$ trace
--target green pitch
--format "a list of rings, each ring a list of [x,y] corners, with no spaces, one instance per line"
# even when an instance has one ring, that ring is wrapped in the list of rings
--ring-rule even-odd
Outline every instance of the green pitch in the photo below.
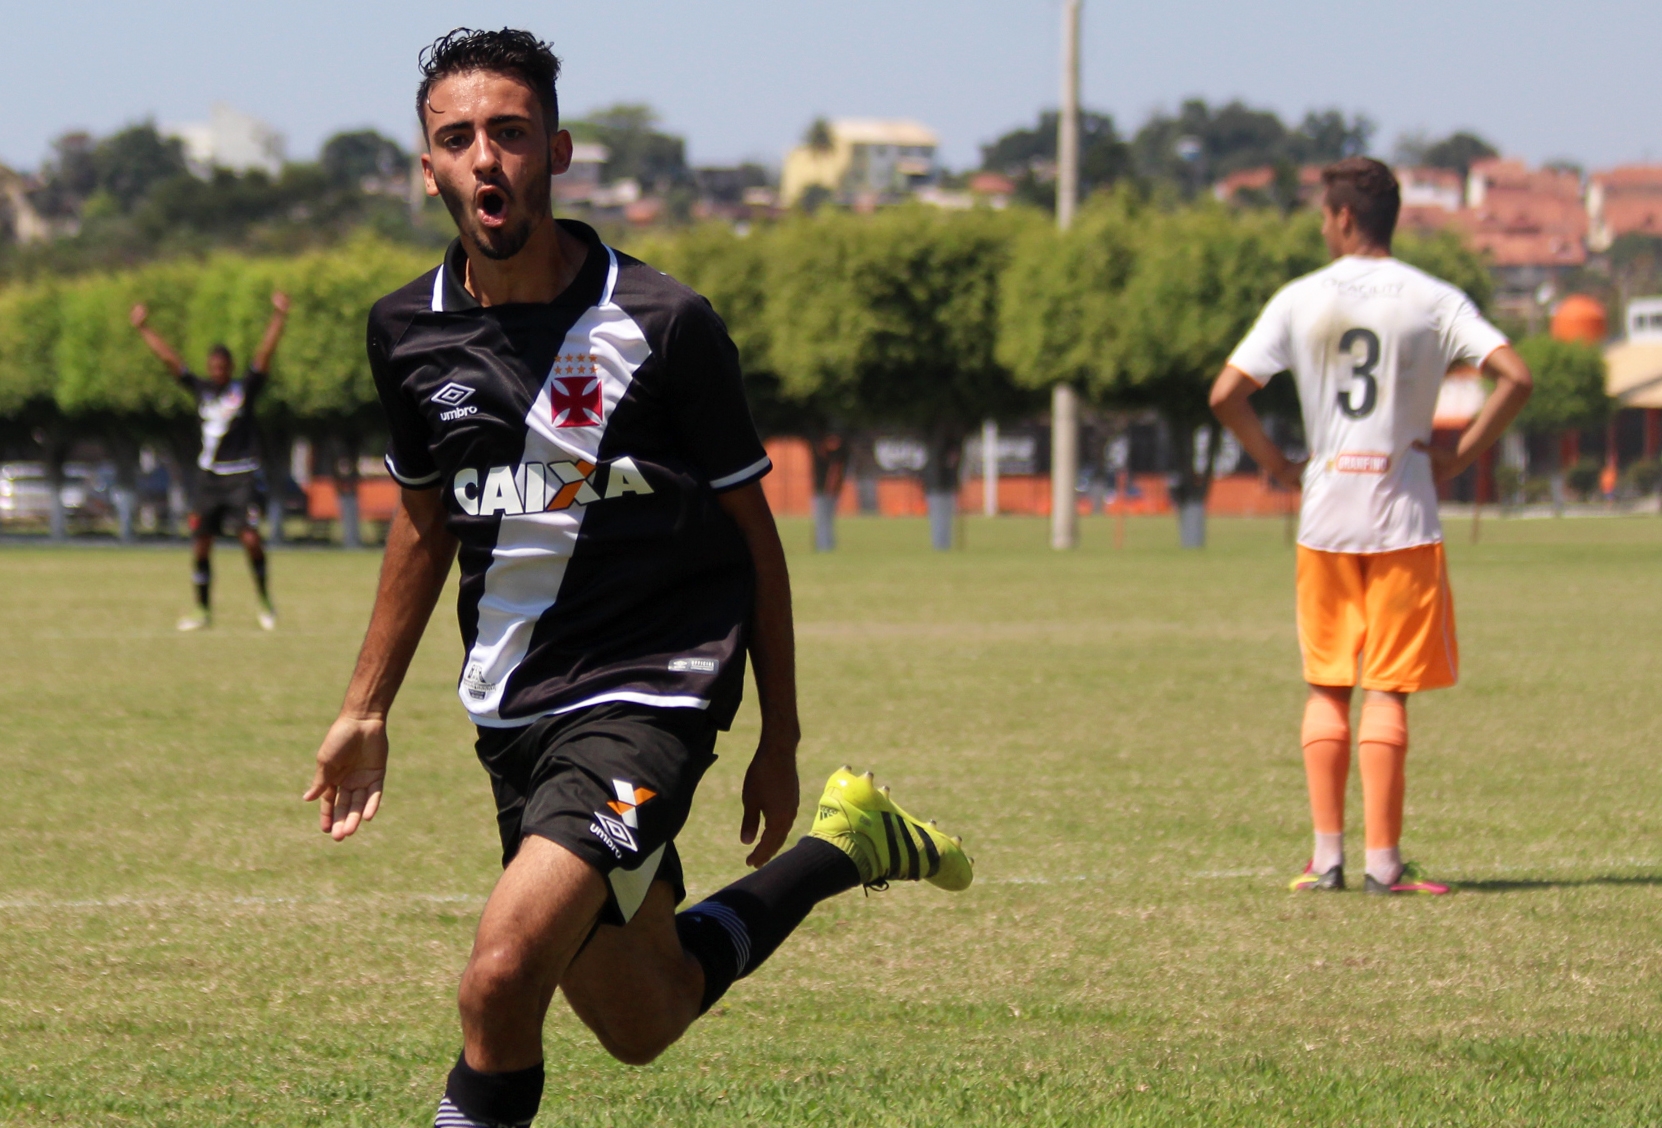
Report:
[[[1662,836],[1658,766],[1662,737],[1662,520],[1487,522],[1481,545],[1450,529],[1465,683],[1412,705],[1408,854],[1463,886],[1451,899],[1297,898],[1283,891],[1306,851],[1290,553],[1279,522],[1213,522],[1211,549],[1180,554],[1171,521],[1133,522],[1127,549],[1113,552],[1109,525],[1087,522],[1083,552],[1051,554],[1037,521],[967,522],[965,551],[930,554],[918,522],[845,521],[839,554],[794,558],[803,689],[805,803],[839,763],[875,768],[908,808],[964,836],[979,865],[977,885],[958,897],[915,886],[835,901],[653,1067],[613,1065],[558,1003],[549,1026],[545,1125],[1639,1124],[1662,1120]],[[452,992],[498,860],[489,794],[452,691],[459,644],[442,611],[391,722],[395,756],[383,813],[356,841],[331,846],[299,801],[316,741],[336,706],[369,606],[376,556],[282,552],[272,566],[282,629],[261,635],[240,561],[219,550],[217,627],[190,637],[170,629],[189,599],[183,551],[0,550],[0,1123],[11,1125],[426,1125],[457,1046]],[[682,842],[695,895],[739,873],[737,789],[755,727],[749,710],[723,746]]]

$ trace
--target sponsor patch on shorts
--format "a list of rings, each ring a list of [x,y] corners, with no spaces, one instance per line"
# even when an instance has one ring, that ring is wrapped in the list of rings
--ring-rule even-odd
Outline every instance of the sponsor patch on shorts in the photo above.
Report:
[[[718,672],[720,664],[719,660],[711,658],[693,657],[675,658],[669,662],[668,669],[673,672],[692,672],[712,674]]]

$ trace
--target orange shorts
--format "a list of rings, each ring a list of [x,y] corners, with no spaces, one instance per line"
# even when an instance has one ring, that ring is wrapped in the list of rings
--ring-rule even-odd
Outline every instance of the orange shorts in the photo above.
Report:
[[[1317,686],[1357,686],[1358,658],[1361,666],[1360,686],[1367,689],[1409,693],[1453,685],[1457,679],[1458,655],[1453,604],[1442,543],[1377,554],[1335,553],[1297,547],[1297,593],[1298,627],[1306,682]]]

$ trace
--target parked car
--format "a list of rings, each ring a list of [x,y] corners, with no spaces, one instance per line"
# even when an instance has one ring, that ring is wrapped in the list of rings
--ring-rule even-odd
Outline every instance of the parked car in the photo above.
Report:
[[[29,462],[0,463],[0,523],[44,523],[50,520],[50,486],[44,464]],[[110,518],[114,511],[110,496],[110,475],[105,468],[83,463],[67,463],[64,469],[59,495],[67,523],[73,526],[87,527]]]

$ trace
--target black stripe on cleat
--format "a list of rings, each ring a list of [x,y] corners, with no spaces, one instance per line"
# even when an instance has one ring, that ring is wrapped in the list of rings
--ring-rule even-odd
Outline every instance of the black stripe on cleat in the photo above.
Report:
[[[881,876],[885,878],[901,876],[898,870],[899,849],[893,817],[890,812],[881,812],[887,838],[889,863],[887,872]]]
[[[932,840],[931,836],[926,829],[919,827],[919,834],[926,852],[929,863],[928,871],[924,876],[932,879],[939,871],[941,863],[941,858],[938,850]]]
[[[918,880],[920,875],[920,854],[917,846],[912,837],[915,829],[908,824],[903,824],[903,838],[908,858],[906,880]]]

